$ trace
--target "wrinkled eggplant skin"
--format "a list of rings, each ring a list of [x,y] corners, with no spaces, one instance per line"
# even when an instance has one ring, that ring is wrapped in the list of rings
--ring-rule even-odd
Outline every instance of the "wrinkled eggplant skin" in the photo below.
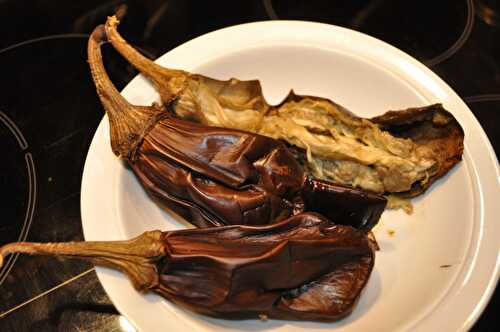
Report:
[[[305,205],[309,210],[317,212],[332,220],[337,221],[342,224],[346,224],[361,230],[369,231],[375,226],[384,210],[387,202],[384,197],[363,191],[339,186],[326,181],[311,178],[306,181],[302,194],[304,199]],[[330,208],[331,202],[335,202],[335,208]],[[363,209],[359,208],[362,205]]]
[[[374,251],[365,233],[349,226],[335,225],[321,215],[312,213],[302,213],[277,224],[263,227],[230,226],[207,229],[192,229],[164,233],[162,239],[166,249],[165,263],[160,270],[160,284],[153,290],[166,298],[200,314],[229,319],[258,318],[261,314],[271,318],[299,320],[334,321],[344,317],[352,311],[363,288],[368,280],[374,264]]]
[[[158,122],[144,138],[131,165],[134,172],[148,192],[159,202],[172,209],[198,227],[206,227],[228,225],[263,225],[278,222],[291,215],[305,211],[314,211],[323,213],[338,223],[359,227],[367,231],[377,222],[386,202],[385,198],[315,180],[307,179],[299,163],[282,143],[270,138],[255,134],[226,128],[209,127],[168,116]]]
[[[200,229],[196,228],[163,232],[158,230],[148,231],[132,239],[121,241],[92,241],[57,243],[39,243],[23,242],[11,243],[0,247],[0,268],[7,254],[24,253],[32,255],[51,255],[77,258],[120,271],[126,275],[137,291],[156,293],[170,301],[198,313],[228,319],[272,318],[294,320],[335,321],[347,315],[353,310],[362,291],[369,279],[374,265],[374,247],[367,233],[348,226],[334,224],[325,217],[315,213],[301,213],[275,224],[263,226],[252,226],[236,225]]]
[[[167,201],[170,207],[180,205],[173,209],[198,227],[220,226],[236,224],[247,225],[263,225],[282,220],[292,213],[293,207],[289,201],[301,190],[305,178],[301,168],[283,145],[272,139],[235,130],[203,126],[170,117],[159,122],[145,137],[136,155],[136,159],[131,165],[134,172],[147,190],[160,201]]]
[[[280,166],[287,167],[282,171],[272,171],[271,173],[277,176],[284,175],[277,181],[266,181],[267,189],[278,194],[290,191],[292,195],[302,184],[304,175],[300,167],[286,151],[278,152],[284,150],[284,146],[276,140],[266,137],[232,129],[205,126],[168,116],[158,122],[154,128],[143,139],[159,153],[166,155],[174,162],[199,174],[236,189],[240,189],[247,185],[257,184],[263,172],[259,169],[258,165],[263,165],[265,169],[265,163],[272,163],[271,168]],[[273,158],[277,153],[278,157]]]

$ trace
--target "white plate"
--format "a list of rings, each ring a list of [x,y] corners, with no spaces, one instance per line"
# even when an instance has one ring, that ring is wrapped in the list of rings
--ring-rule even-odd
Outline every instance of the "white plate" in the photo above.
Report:
[[[316,23],[287,21],[275,21],[246,24],[219,30],[197,38],[158,58],[160,64],[223,79],[232,77],[261,80],[265,97],[272,103],[280,102],[292,87],[297,93],[327,97],[345,106],[360,116],[374,116],[389,110],[440,102],[460,121],[466,134],[464,160],[422,197],[415,200],[415,212],[411,217],[399,211],[385,211],[376,233],[381,249],[377,254],[375,268],[358,306],[348,318],[336,323],[289,322],[273,320],[262,322],[257,320],[231,321],[203,317],[181,309],[154,295],[138,294],[122,274],[102,268],[97,269],[100,281],[117,308],[141,331],[233,331],[237,330],[310,331],[322,330],[349,331],[399,331],[404,330],[427,331],[461,331],[470,327],[486,305],[499,277],[499,242],[500,226],[498,222],[500,189],[498,162],[484,132],[463,101],[439,78],[419,62],[393,47],[369,36],[343,28]],[[83,177],[81,201],[83,226],[86,240],[114,240],[130,238],[146,230],[157,229],[167,230],[186,226],[157,207],[147,196],[135,178],[111,152],[108,134],[108,123],[105,117],[98,128],[88,154]],[[150,104],[158,96],[143,77],[135,77],[123,91],[123,95],[134,104]],[[394,236],[389,236],[388,230],[395,230]]]

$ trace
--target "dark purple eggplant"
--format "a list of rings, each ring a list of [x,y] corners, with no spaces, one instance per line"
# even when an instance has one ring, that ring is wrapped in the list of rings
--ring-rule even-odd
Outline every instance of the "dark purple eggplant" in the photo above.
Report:
[[[230,226],[200,229],[189,229],[169,232],[151,231],[128,241],[102,242],[36,243],[12,243],[0,248],[0,267],[6,254],[18,252],[34,255],[56,255],[81,258],[97,264],[120,270],[127,275],[137,290],[156,293],[177,304],[202,314],[229,319],[261,318],[265,317],[294,320],[335,321],[349,314],[353,309],[371,273],[374,263],[374,251],[366,233],[348,226],[336,225],[318,214],[303,213],[273,225],[255,227],[247,226]]]
[[[283,143],[272,138],[235,129],[208,126],[175,118],[172,113],[155,104],[151,106],[134,106],[127,102],[114,87],[104,69],[101,56],[100,46],[106,39],[103,26],[96,28],[90,39],[88,46],[89,62],[98,94],[109,118],[112,149],[117,156],[126,160],[143,186],[159,203],[172,209],[198,227],[218,226],[235,224],[250,225],[263,225],[277,222],[291,215],[305,211],[321,211],[328,217],[332,217],[336,223],[349,225],[368,231],[376,224],[387,202],[384,197],[323,182],[318,186],[316,180],[306,175],[301,166]],[[319,207],[316,200],[323,194],[320,200],[326,204]]]

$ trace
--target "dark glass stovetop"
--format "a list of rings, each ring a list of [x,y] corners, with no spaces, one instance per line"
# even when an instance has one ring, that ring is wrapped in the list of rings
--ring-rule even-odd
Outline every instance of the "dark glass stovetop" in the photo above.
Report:
[[[86,60],[86,45],[88,34],[121,4],[128,4],[127,14],[120,28],[121,32],[147,55],[153,58],[192,38],[216,29],[240,23],[276,19],[297,19],[319,21],[353,28],[387,41],[422,61],[446,81],[467,103],[482,125],[498,156],[500,144],[500,1],[492,0],[404,1],[392,0],[334,0],[295,1],[285,0],[223,1],[166,0],[108,1],[0,0],[0,92],[0,144],[3,155],[0,164],[1,215],[0,228],[0,245],[19,240],[41,242],[83,240],[80,215],[80,183],[87,150],[103,113],[92,83]],[[77,261],[40,257],[11,256],[0,271],[0,331],[130,331],[134,328],[116,310],[102,288],[91,265]],[[104,49],[106,65],[112,79],[120,89],[137,73],[106,45]],[[500,325],[494,311],[500,297],[497,291],[472,331],[495,331]]]

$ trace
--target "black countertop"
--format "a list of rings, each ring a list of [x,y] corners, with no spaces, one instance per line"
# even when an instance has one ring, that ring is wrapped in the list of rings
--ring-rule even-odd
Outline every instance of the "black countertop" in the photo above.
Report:
[[[80,186],[84,160],[93,135],[103,114],[86,64],[86,45],[88,33],[124,2],[129,7],[120,29],[143,53],[153,58],[192,38],[216,29],[240,23],[273,19],[297,19],[319,21],[353,28],[391,43],[423,62],[445,80],[466,102],[483,126],[498,156],[500,145],[500,0],[405,1],[390,0],[298,1],[274,0],[237,1],[150,0],[140,1],[94,1],[0,0],[0,92],[0,140],[7,162],[0,163],[0,188],[2,195],[0,234],[0,245],[17,240],[42,241],[83,240],[80,215]],[[18,257],[8,260],[0,272],[0,331],[133,331],[126,318],[118,313],[102,288],[91,265],[77,261],[40,257]],[[108,47],[104,47],[106,65],[113,81],[121,88],[137,73]],[[500,325],[495,310],[500,296],[497,291],[472,331],[496,331]]]

